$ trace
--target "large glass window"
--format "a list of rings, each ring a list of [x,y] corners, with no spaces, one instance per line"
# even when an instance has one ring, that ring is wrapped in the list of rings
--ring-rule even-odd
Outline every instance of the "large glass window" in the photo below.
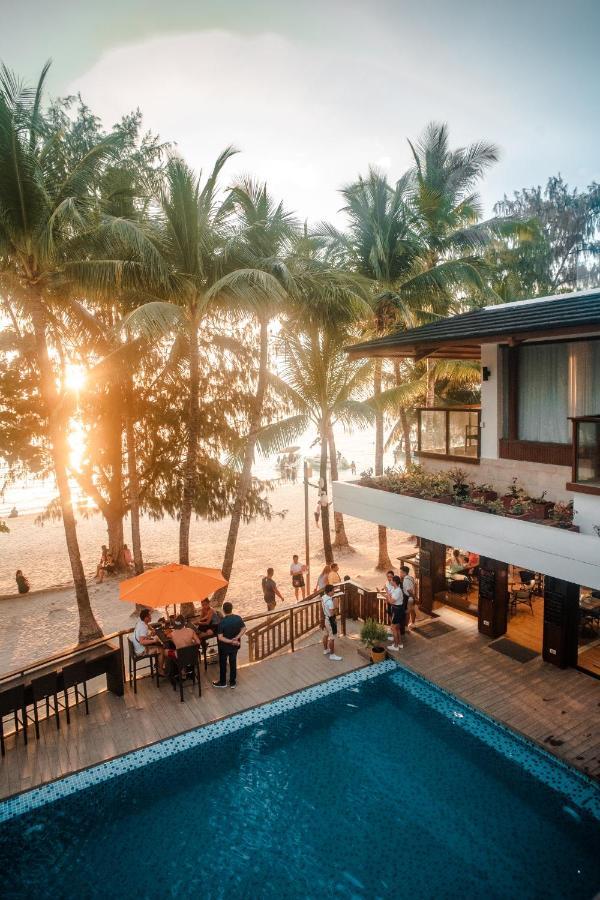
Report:
[[[589,417],[583,419],[575,420],[574,424],[575,432],[575,447],[576,445],[574,480],[577,483],[600,488],[600,417],[596,418]]]
[[[419,453],[447,456],[465,459],[479,459],[480,412],[479,408],[422,408],[418,409]]]

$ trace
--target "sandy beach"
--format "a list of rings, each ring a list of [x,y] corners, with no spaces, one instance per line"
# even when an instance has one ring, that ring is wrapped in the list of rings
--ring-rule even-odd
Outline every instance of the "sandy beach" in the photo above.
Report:
[[[14,571],[19,567],[25,571],[35,592],[24,597],[11,597],[0,601],[0,613],[3,637],[0,649],[0,671],[5,671],[76,643],[78,618],[73,589],[68,586],[58,591],[53,586],[68,583],[70,573],[61,521],[38,527],[31,516],[10,520],[11,534],[2,536],[2,569],[0,577],[0,594],[14,594]],[[229,597],[241,613],[264,611],[260,582],[268,565],[275,567],[275,578],[287,602],[295,600],[288,571],[292,555],[297,552],[303,559],[304,547],[303,488],[301,483],[281,483],[271,495],[273,509],[286,515],[275,515],[271,521],[257,520],[241,526]],[[79,522],[78,529],[84,569],[89,573],[90,597],[95,614],[105,633],[131,626],[131,606],[118,600],[118,580],[113,578],[97,586],[93,578],[100,545],[105,540],[102,519],[96,516]],[[357,552],[339,559],[341,572],[358,578],[368,586],[381,584],[383,577],[374,571],[377,549],[377,531],[375,525],[347,517],[346,526],[349,540]],[[178,522],[171,519],[155,521],[145,518],[142,523],[142,539],[145,562],[158,564],[177,560]],[[229,523],[227,519],[217,523],[193,521],[191,531],[191,563],[220,567]],[[314,583],[323,559],[321,534],[313,521],[311,501],[311,577]],[[390,532],[390,556],[394,560],[406,546],[407,535]]]

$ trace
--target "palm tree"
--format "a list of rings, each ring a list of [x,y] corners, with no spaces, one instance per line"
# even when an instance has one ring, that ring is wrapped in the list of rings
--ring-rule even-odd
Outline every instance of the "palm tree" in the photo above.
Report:
[[[237,217],[236,227],[237,251],[250,267],[267,272],[281,283],[282,291],[258,298],[260,303],[253,302],[248,310],[257,321],[259,332],[259,355],[256,388],[252,402],[247,432],[242,442],[242,461],[237,490],[232,512],[222,567],[222,575],[229,581],[233,565],[238,535],[244,506],[252,480],[252,470],[258,433],[262,423],[264,402],[268,387],[269,327],[271,321],[281,308],[282,293],[290,281],[285,258],[297,227],[292,215],[285,210],[282,203],[276,205],[268,193],[266,184],[257,184],[247,177],[231,190],[229,198]],[[222,603],[227,591],[227,586],[215,594],[215,599]]]
[[[310,321],[302,331],[290,324],[283,328],[278,346],[283,362],[280,376],[273,376],[273,383],[296,410],[295,414],[263,428],[258,435],[258,443],[263,453],[278,451],[301,435],[312,426],[320,443],[320,491],[328,494],[327,474],[328,450],[331,430],[337,422],[344,427],[367,427],[373,420],[372,406],[360,398],[366,397],[366,386],[372,375],[372,362],[350,360],[344,350],[351,339],[342,329],[327,329]],[[325,561],[331,563],[333,559],[328,506],[323,506],[321,516]]]
[[[430,125],[413,151],[416,166],[392,186],[384,175],[371,168],[367,176],[342,189],[349,224],[346,234],[326,225],[325,232],[350,266],[372,281],[373,287],[372,303],[373,313],[371,330],[378,336],[395,326],[411,327],[431,317],[446,315],[471,292],[479,296],[489,294],[483,275],[485,264],[480,254],[493,235],[493,223],[477,223],[479,212],[477,196],[472,189],[485,170],[498,156],[493,145],[482,143],[455,151],[449,151],[446,126]],[[383,475],[384,427],[383,406],[377,401],[382,392],[382,361],[377,359],[374,366],[375,438],[375,475]],[[378,525],[378,570],[390,568],[386,529]]]
[[[155,271],[160,259],[134,224],[106,215],[98,202],[97,185],[106,162],[118,154],[123,140],[118,131],[94,143],[86,151],[64,154],[67,137],[49,130],[41,111],[44,82],[48,69],[46,64],[35,88],[26,87],[4,66],[0,71],[0,275],[32,326],[43,408],[47,422],[48,443],[58,488],[62,517],[79,612],[79,640],[86,641],[102,634],[91,609],[80,553],[67,472],[69,456],[68,420],[57,384],[51,338],[56,310],[66,306],[75,289],[99,296],[117,284],[137,281],[141,265]],[[126,245],[131,249],[127,257],[122,250]]]
[[[189,564],[189,537],[195,490],[201,422],[199,388],[200,379],[199,336],[205,317],[214,311],[255,310],[283,299],[285,295],[277,279],[270,273],[248,263],[247,250],[231,226],[232,200],[229,196],[220,201],[218,191],[218,178],[223,167],[235,151],[228,147],[219,157],[204,184],[182,160],[173,157],[166,166],[164,184],[160,194],[161,241],[163,256],[177,282],[177,291],[171,296],[179,305],[179,325],[185,342],[184,355],[188,363],[187,434],[180,513],[179,562]],[[157,301],[145,305],[130,316],[129,325],[147,334],[160,333],[177,318],[177,307],[170,303]]]

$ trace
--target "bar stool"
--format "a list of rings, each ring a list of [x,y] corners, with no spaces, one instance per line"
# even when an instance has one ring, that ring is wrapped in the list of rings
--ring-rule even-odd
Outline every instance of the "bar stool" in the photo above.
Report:
[[[79,691],[79,685],[83,685],[81,695],[85,703],[86,715],[89,715],[89,710],[87,690],[87,666],[85,660],[81,660],[64,667],[62,671],[63,681],[63,687],[67,720],[67,724],[70,724],[70,716],[68,691],[73,686],[75,694],[75,706],[79,703],[80,696]]]
[[[40,736],[39,727],[38,702],[46,701],[46,715],[49,719],[51,708],[55,717],[57,730],[61,729],[60,728],[58,690],[58,681],[57,672],[52,672],[32,680],[31,684],[34,712],[34,721],[37,740]]]
[[[158,651],[152,651],[149,653],[138,654],[135,649],[132,636],[128,635],[129,649],[129,678],[133,683],[134,693],[137,693],[137,673],[138,667],[142,668],[148,663],[151,677],[156,677],[157,688],[161,686],[159,680],[160,676],[158,664]]]
[[[15,735],[18,736],[19,724],[23,728],[24,744],[28,744],[27,733],[27,717],[25,699],[25,692],[24,685],[21,684],[7,689],[0,692],[0,741],[1,755],[5,757],[4,722],[4,717],[10,715],[14,715]],[[19,711],[21,714],[21,719],[19,722]]]

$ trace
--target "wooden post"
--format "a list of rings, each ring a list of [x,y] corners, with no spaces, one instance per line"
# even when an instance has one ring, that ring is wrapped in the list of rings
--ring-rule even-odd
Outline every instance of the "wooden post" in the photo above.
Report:
[[[544,601],[543,646],[542,654],[544,661],[562,668],[577,665],[580,587],[576,584],[549,576],[544,576]]]
[[[340,612],[341,624],[342,636],[346,637],[346,598],[345,592],[340,595]]]
[[[295,652],[294,639],[294,610],[290,608],[290,640],[291,648],[292,652]]]
[[[446,590],[445,567],[445,558],[446,548],[443,544],[424,538],[419,538],[419,601],[421,610],[426,613],[432,613],[435,594]]]
[[[499,637],[506,632],[508,611],[508,567],[506,563],[488,558],[480,557],[479,593],[478,612],[478,628],[479,632],[493,638]]]
[[[119,643],[121,658],[122,675],[124,685],[126,682],[126,674],[124,654],[124,649],[123,634],[121,631],[119,634]]]

